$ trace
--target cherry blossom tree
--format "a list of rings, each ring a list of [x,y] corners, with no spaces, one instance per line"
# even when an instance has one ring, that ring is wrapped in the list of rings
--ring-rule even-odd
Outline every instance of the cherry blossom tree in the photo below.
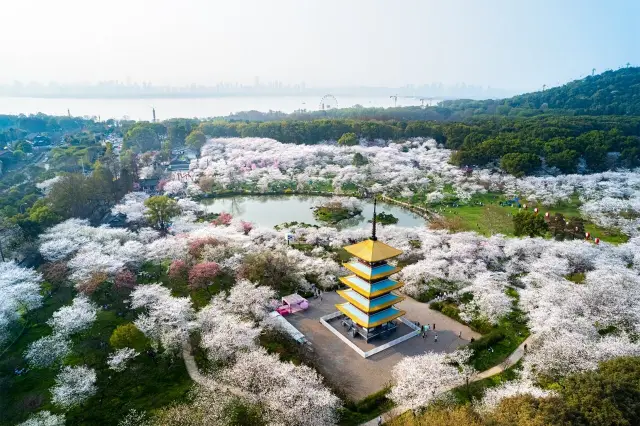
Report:
[[[171,405],[158,411],[153,424],[166,426],[189,425],[203,425],[232,426],[240,423],[249,424],[264,424],[261,406],[252,400],[202,386],[197,386],[190,392],[188,403]],[[144,426],[137,423],[120,424],[119,426]]]
[[[45,280],[55,286],[60,286],[66,283],[68,279],[70,273],[69,269],[64,261],[59,261],[57,262],[50,262],[43,265],[40,269],[43,275]]]
[[[125,370],[128,362],[133,359],[140,354],[133,349],[128,347],[119,349],[114,353],[109,356],[107,363],[110,369],[117,372],[121,372]]]
[[[271,288],[264,286],[259,286],[247,280],[239,280],[231,289],[228,296],[224,299],[225,310],[256,321],[261,321],[266,317],[267,313],[273,310],[273,303],[277,293]]]
[[[255,396],[264,409],[267,422],[275,424],[320,426],[336,424],[337,419],[337,410],[340,405],[339,399],[323,386],[321,377],[312,369],[303,365],[297,366],[291,363],[279,361],[278,356],[268,354],[262,348],[247,352],[240,352],[236,354],[236,361],[234,365],[222,371],[221,378],[225,381]]]
[[[45,180],[36,184],[36,187],[42,191],[45,195],[47,195],[53,186],[62,179],[62,178],[61,174],[50,179]]]
[[[496,387],[489,388],[486,390],[482,399],[478,405],[478,408],[481,412],[486,413],[491,411],[496,408],[503,399],[521,395],[530,395],[536,398],[547,398],[555,395],[555,393],[551,391],[542,389],[534,385],[533,381],[528,377],[523,377],[512,381],[508,381]]]
[[[65,366],[58,374],[55,380],[55,384],[50,391],[52,395],[52,403],[66,409],[81,404],[97,392],[96,380],[96,374],[94,370],[85,366]]]
[[[42,302],[42,297],[40,293],[40,284],[42,281],[42,275],[31,269],[22,268],[13,262],[1,262],[0,267],[0,312],[0,346],[4,343],[8,335],[10,324],[19,319],[22,313],[40,307]]]
[[[213,262],[205,262],[193,266],[189,273],[189,287],[192,289],[206,288],[212,284],[215,277],[220,273],[221,269],[217,263]]]
[[[40,368],[49,367],[56,363],[61,362],[65,357],[71,353],[71,341],[65,336],[61,336],[57,334],[53,334],[41,338],[31,343],[24,354],[25,359],[32,368]]]
[[[216,361],[227,361],[240,351],[257,348],[257,340],[262,330],[250,322],[238,315],[229,313],[222,310],[215,304],[204,307],[198,314],[198,324],[201,330],[201,345],[207,352],[208,357]]]
[[[64,306],[57,310],[47,322],[58,336],[69,336],[89,328],[97,318],[97,306],[85,296],[82,295],[75,297],[71,305]]]
[[[497,324],[500,319],[512,310],[512,299],[505,293],[509,285],[506,273],[484,272],[477,275],[473,282],[470,286],[464,288],[463,292],[469,292],[473,294],[473,300],[467,304],[461,306],[462,315],[470,320],[478,316],[483,317],[493,324]]]
[[[189,273],[188,267],[185,261],[181,260],[174,260],[170,265],[168,271],[168,275],[171,280],[175,281],[186,282],[188,278],[188,271]]]
[[[19,424],[18,426],[65,426],[65,415],[61,414],[53,414],[49,411],[45,410],[31,415],[28,420]]]
[[[136,277],[129,269],[124,269],[117,272],[115,276],[114,283],[117,289],[133,289],[136,285]]]
[[[241,231],[245,234],[243,235],[248,235],[249,233],[253,228],[253,224],[249,222],[245,221],[240,221],[240,224],[239,224]]]
[[[222,243],[219,240],[213,237],[208,237],[204,238],[199,238],[192,240],[189,244],[189,255],[194,259],[200,259],[202,252],[206,246],[216,246]]]
[[[150,197],[146,192],[132,192],[125,195],[119,204],[115,205],[112,209],[112,214],[125,214],[127,222],[140,223],[145,221],[145,216],[147,212],[147,208],[144,204],[144,201]]]
[[[213,220],[213,224],[218,226],[223,225],[228,226],[226,225],[230,225],[233,218],[232,215],[226,212],[221,212],[217,218]]]
[[[162,189],[166,195],[179,195],[184,193],[185,191],[185,187],[184,183],[176,180],[173,180],[168,182],[164,185]]]
[[[456,363],[461,360],[468,359],[468,353],[458,354],[450,354],[429,352],[423,355],[403,358],[393,369],[392,373],[395,383],[390,393],[390,398],[399,405],[408,409],[417,409],[425,406],[441,397],[443,393],[464,382],[465,378],[469,375],[471,370],[462,370]]]
[[[173,351],[178,350],[188,339],[194,324],[195,315],[190,298],[178,298],[172,297],[169,289],[158,284],[136,286],[131,295],[131,308],[136,309],[143,309],[144,311],[134,323],[146,336],[154,342],[162,345],[166,350]]]

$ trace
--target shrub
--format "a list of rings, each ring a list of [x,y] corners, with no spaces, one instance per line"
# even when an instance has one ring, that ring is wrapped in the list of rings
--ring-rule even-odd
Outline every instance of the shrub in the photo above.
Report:
[[[220,273],[221,269],[217,263],[213,262],[205,262],[196,265],[192,268],[189,274],[189,287],[193,290],[201,288],[206,288],[212,284],[214,278]]]
[[[173,281],[183,283],[187,281],[188,277],[188,268],[185,261],[181,260],[175,260],[170,264],[168,271],[168,277]]]
[[[108,278],[107,274],[102,272],[97,272],[92,274],[90,278],[78,284],[77,287],[79,291],[87,295],[92,295]]]
[[[215,225],[225,225],[225,226],[230,224],[232,219],[232,215],[226,212],[221,212],[217,218],[211,222]]]
[[[62,285],[67,281],[69,273],[69,269],[65,261],[58,261],[45,264],[41,267],[41,271],[45,280],[54,286],[58,287]]]
[[[189,255],[194,259],[199,259],[205,246],[209,245],[214,246],[219,245],[220,241],[215,238],[211,237],[206,237],[208,238],[203,238],[197,239],[193,241],[189,244]]]
[[[124,324],[117,327],[112,334],[109,340],[110,345],[115,349],[130,348],[134,349],[139,352],[143,351],[149,346],[149,342],[145,335],[132,323]]]
[[[131,271],[127,269],[123,269],[116,274],[114,282],[116,289],[133,289],[136,285],[136,277]]]

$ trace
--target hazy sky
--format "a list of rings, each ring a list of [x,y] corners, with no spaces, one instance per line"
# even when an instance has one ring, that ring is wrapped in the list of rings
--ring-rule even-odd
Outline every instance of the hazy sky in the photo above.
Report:
[[[147,81],[157,84],[214,84],[222,80],[252,84],[257,75],[262,83],[275,79],[288,83],[306,82],[308,86],[353,85],[397,86],[438,82],[449,84],[462,83],[513,89],[529,89],[577,78],[595,68],[599,71],[628,63],[640,66],[640,0],[243,0],[2,0],[0,32],[0,82],[24,81],[95,82],[100,80]]]

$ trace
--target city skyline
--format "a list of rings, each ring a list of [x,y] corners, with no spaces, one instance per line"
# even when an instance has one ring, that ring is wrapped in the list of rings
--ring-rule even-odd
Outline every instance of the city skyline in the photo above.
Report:
[[[627,0],[614,0],[605,3],[592,0],[517,2],[498,0],[483,2],[455,0],[449,2],[402,0],[393,3],[380,0],[301,2],[292,0],[215,2],[200,0],[185,0],[179,3],[168,0],[113,0],[109,3],[95,2],[89,5],[81,0],[27,0],[10,2],[2,9],[7,18],[0,29],[0,37],[11,42],[0,45],[0,84],[10,84],[14,81],[56,81],[66,84],[84,81],[150,81],[159,86],[183,86],[194,83],[211,86],[220,81],[232,81],[251,86],[256,76],[262,81],[280,81],[288,85],[303,81],[310,87],[341,87],[359,85],[367,87],[400,87],[435,82],[451,85],[463,82],[470,86],[498,87],[515,92],[554,86],[597,70],[615,69],[627,63],[640,64],[640,32],[634,20],[640,13],[640,3]]]
[[[509,96],[523,91],[512,90],[476,85],[468,85],[463,82],[453,85],[446,85],[440,82],[418,85],[412,84],[396,87],[352,85],[331,87],[307,85],[305,81],[289,84],[279,80],[265,81],[256,76],[251,84],[245,84],[238,82],[220,82],[214,85],[207,85],[194,83],[185,85],[156,85],[151,82],[120,81],[116,80],[91,83],[68,83],[50,82],[46,83],[32,82],[14,82],[10,84],[0,84],[0,96],[55,97],[98,97],[101,93],[107,97],[146,96],[155,96],[184,94],[193,96],[256,95],[303,95],[332,93],[342,95],[397,95],[401,97],[426,96],[448,98],[467,96],[474,97],[488,97]]]

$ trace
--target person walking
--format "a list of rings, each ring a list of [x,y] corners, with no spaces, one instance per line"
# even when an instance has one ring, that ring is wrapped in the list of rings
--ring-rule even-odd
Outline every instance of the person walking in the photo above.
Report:
[[[436,325],[437,324],[433,323],[433,328],[434,332],[436,329]]]
[[[434,342],[437,343],[438,341],[438,334],[435,334],[434,338]]]
[[[459,339],[462,339],[462,331],[459,331],[458,336]]]
[[[525,343],[523,348],[525,353],[526,353],[527,349],[527,343],[526,345]]]
[[[377,420],[377,425],[380,426],[382,425],[382,419],[381,415],[380,415]]]

